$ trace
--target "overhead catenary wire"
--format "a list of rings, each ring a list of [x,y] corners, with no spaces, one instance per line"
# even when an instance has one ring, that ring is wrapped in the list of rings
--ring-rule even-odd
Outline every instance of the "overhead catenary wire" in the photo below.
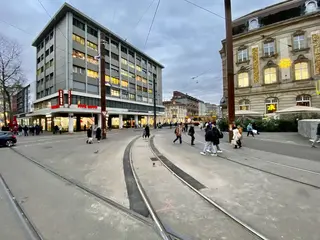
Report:
[[[144,45],[144,49],[146,47],[150,34],[153,26],[156,15],[159,7],[160,3],[161,0],[158,0],[158,2],[154,15],[149,29],[146,40]]]

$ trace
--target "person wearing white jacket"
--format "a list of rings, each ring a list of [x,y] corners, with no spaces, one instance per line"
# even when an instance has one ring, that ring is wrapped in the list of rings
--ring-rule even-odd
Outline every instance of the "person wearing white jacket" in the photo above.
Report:
[[[233,144],[235,149],[239,146],[240,149],[242,147],[240,139],[241,139],[241,135],[237,127],[234,127],[233,130],[233,135],[232,146]]]

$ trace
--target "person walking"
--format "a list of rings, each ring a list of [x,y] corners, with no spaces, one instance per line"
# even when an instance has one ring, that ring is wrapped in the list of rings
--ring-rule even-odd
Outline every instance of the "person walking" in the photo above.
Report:
[[[147,124],[144,130],[145,132],[145,138],[149,137],[148,138],[151,136],[150,135],[150,129],[148,125]]]
[[[220,148],[219,143],[220,145],[220,140],[218,139],[222,138],[221,139],[223,138],[223,134],[220,130],[216,125],[216,122],[213,122],[213,125],[212,125],[215,130],[218,137],[214,144],[215,145],[217,149],[217,153],[222,153],[222,150]]]
[[[87,130],[87,139],[86,143],[91,144],[92,142],[92,129],[90,126]]]
[[[208,125],[205,130],[205,143],[204,148],[202,152],[200,152],[200,154],[205,156],[207,152],[211,152],[211,156],[217,156],[216,150],[213,145],[214,139],[214,135],[212,130],[210,126],[211,125]]]
[[[96,136],[98,143],[100,143],[101,137],[101,128],[99,127],[97,127],[96,132]]]
[[[317,127],[316,135],[314,140],[312,144],[312,147],[315,148],[316,148],[315,144],[316,144],[318,140],[319,142],[320,136],[320,122]]]
[[[181,139],[182,131],[182,123],[181,123],[175,128],[175,132],[176,138],[173,142],[174,144],[178,139],[180,142],[181,145],[182,143],[182,137]]]
[[[26,124],[23,129],[24,131],[24,136],[28,136],[28,130],[29,130]]]
[[[195,139],[195,135],[194,137],[195,133],[194,126],[195,125],[191,124],[189,130],[188,134],[191,138],[191,144],[192,146],[196,144],[194,144]]]
[[[238,128],[237,127],[233,127],[233,139],[231,143],[231,144],[235,146],[234,147],[236,150],[239,146],[240,149],[242,146],[241,140],[239,139],[241,139],[241,135]]]
[[[247,127],[247,137],[249,137],[250,133],[254,138],[253,128],[251,123],[249,123]]]

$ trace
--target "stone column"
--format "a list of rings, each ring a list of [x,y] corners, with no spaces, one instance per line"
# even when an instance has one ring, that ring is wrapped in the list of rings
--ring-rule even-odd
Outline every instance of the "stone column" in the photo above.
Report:
[[[123,127],[123,115],[120,114],[119,117],[119,129],[122,129]]]
[[[135,115],[134,118],[135,123],[135,127],[138,126],[139,122],[138,124],[138,115]]]
[[[69,119],[68,131],[69,133],[73,133],[74,132],[73,123],[73,113],[69,113],[68,115]]]
[[[98,115],[97,113],[98,123],[98,127],[100,127],[101,129],[102,125],[102,117],[100,112]]]

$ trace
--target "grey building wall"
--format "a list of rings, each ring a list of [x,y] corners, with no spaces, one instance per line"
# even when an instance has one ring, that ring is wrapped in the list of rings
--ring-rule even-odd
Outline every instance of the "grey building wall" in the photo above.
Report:
[[[68,14],[56,25],[55,30],[55,92],[59,89],[66,89],[66,77],[68,66],[67,67],[67,62],[69,58],[68,55],[72,55],[72,51],[68,53],[67,41],[69,41],[65,38],[68,36],[67,30],[67,26]]]

